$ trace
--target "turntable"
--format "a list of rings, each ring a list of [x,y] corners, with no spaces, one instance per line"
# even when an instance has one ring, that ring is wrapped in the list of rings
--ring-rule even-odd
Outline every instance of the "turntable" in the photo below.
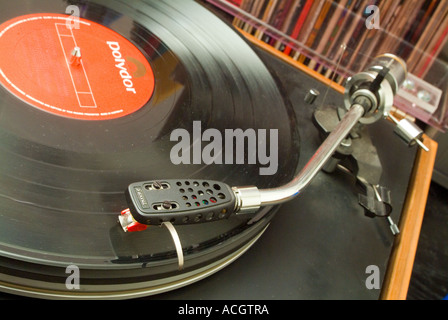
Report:
[[[390,110],[400,85],[406,78],[406,63],[396,56],[384,54],[346,84],[344,94],[331,87],[325,97],[310,97],[310,89],[326,92],[326,84],[296,69],[249,42],[200,3],[188,1],[103,1],[21,0],[2,4],[0,12],[0,154],[0,290],[6,293],[48,299],[129,299],[156,295],[161,298],[234,299],[360,298],[377,299],[382,292],[365,288],[366,267],[378,266],[384,284],[400,221],[409,208],[408,184],[412,194],[422,180],[413,176],[426,155],[407,146],[417,144],[431,152],[435,148],[430,139],[422,139],[422,131],[409,122],[395,119]],[[354,128],[362,138],[360,146],[342,150]],[[394,125],[383,117],[395,120],[404,144],[391,136]],[[354,166],[344,166],[348,158]]]

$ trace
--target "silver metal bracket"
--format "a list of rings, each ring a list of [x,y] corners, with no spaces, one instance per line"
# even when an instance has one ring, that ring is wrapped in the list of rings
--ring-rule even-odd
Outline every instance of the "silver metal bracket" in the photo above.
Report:
[[[422,141],[423,131],[416,124],[405,118],[401,120],[396,119],[395,117],[390,114],[387,114],[386,117],[388,117],[397,125],[394,131],[407,145],[411,147],[417,144],[421,148],[428,153],[429,149]]]
[[[181,270],[184,268],[184,258],[182,246],[179,235],[178,234],[174,226],[169,222],[163,222],[160,226],[165,226],[168,230],[169,231],[175,246],[176,251],[178,260],[178,269]]]

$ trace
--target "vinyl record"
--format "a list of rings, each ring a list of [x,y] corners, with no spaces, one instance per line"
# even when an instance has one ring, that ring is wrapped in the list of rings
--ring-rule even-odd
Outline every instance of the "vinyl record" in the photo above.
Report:
[[[293,114],[271,74],[246,42],[230,27],[196,2],[181,0],[109,1],[18,0],[1,2],[0,8],[0,289],[11,293],[42,297],[127,298],[167,291],[203,278],[225,266],[247,249],[268,225],[275,211],[267,207],[264,218],[254,224],[240,218],[210,223],[176,227],[185,253],[185,269],[177,271],[177,255],[170,235],[165,228],[153,227],[141,233],[124,233],[117,222],[118,213],[127,207],[124,191],[133,182],[154,179],[208,179],[221,180],[232,186],[255,185],[260,188],[274,187],[291,180],[298,164],[299,140]],[[278,167],[274,175],[260,175],[261,164],[206,164],[202,161],[175,165],[169,154],[176,143],[170,137],[175,129],[186,129],[191,135],[191,152],[201,140],[194,140],[194,122],[200,123],[202,131],[212,128],[224,134],[226,129],[278,129]],[[81,269],[81,290],[69,290],[66,286],[66,270],[71,264]],[[67,23],[80,23],[77,28],[66,28]],[[78,47],[82,59],[71,55]],[[80,20],[73,19],[75,10],[79,8]]]

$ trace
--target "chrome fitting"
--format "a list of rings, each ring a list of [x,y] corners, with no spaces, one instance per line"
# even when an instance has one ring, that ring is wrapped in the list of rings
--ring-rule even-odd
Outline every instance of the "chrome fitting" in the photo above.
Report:
[[[400,87],[407,77],[407,70],[406,63],[399,57],[390,54],[386,54],[375,58],[368,68],[364,71],[357,74],[351,77],[347,80],[346,88],[344,98],[344,103],[347,111],[348,111],[360,96],[370,100],[372,106],[360,120],[361,124],[371,124],[376,122],[383,118],[386,114],[390,113],[391,107],[393,106],[394,98]]]
[[[233,187],[232,189],[235,195],[236,199],[235,206],[235,210],[234,210],[237,215],[244,214],[249,214],[257,212],[261,206],[261,200],[260,193],[258,188],[253,186],[249,186],[247,187]]]

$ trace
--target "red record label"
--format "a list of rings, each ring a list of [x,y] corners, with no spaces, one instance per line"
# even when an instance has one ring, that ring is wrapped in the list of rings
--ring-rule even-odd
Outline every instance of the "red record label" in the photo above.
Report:
[[[18,98],[39,109],[57,115],[80,120],[110,120],[128,115],[142,108],[150,99],[154,91],[154,75],[149,63],[143,54],[128,40],[114,31],[97,23],[80,18],[75,21],[72,17],[55,14],[33,14],[16,18],[0,25],[0,83]]]

